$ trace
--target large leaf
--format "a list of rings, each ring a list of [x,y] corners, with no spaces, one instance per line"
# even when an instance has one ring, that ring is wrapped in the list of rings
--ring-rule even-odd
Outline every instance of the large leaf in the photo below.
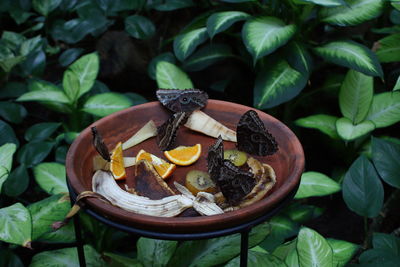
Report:
[[[384,5],[384,0],[347,0],[345,5],[340,6],[336,7],[328,7],[320,9],[319,15],[322,21],[332,24],[341,26],[345,26],[356,25],[372,19],[378,17],[382,12]]]
[[[79,267],[79,260],[76,247],[69,247],[71,248],[66,248],[54,250],[50,250],[42,252],[35,254],[29,266],[32,267],[55,266],[64,267]],[[107,266],[105,262],[102,259],[100,254],[89,245],[84,245],[84,251],[86,263],[86,266],[90,266],[103,267]]]
[[[60,56],[58,60],[61,66],[65,67],[69,65],[73,62],[83,53],[84,49],[82,48],[71,48],[66,50],[60,55]]]
[[[0,117],[2,117],[6,120],[13,123],[18,124],[22,122],[24,118],[27,114],[27,111],[24,106],[11,102],[0,102]]]
[[[203,28],[196,29],[182,34],[177,36],[174,40],[173,47],[176,58],[181,61],[185,60],[188,56],[190,56],[197,47],[199,45],[206,41],[208,38],[207,30],[204,26]]]
[[[371,106],[366,119],[372,121],[378,129],[379,128],[389,126],[396,123],[400,121],[400,91],[395,91],[393,92],[387,92],[375,95],[373,98]]]
[[[174,241],[161,240],[145,238],[141,237],[137,243],[137,249],[138,257],[139,261],[145,265],[143,266],[165,266],[168,262],[172,256],[177,246],[178,242]],[[155,254],[158,257],[154,257]]]
[[[32,234],[32,240],[36,241],[37,240],[50,242],[72,242],[76,239],[74,235],[64,235],[66,236],[59,235],[54,238],[49,238],[49,236],[54,235],[54,231],[51,225],[55,222],[63,220],[71,208],[71,204],[68,195],[64,194],[58,194],[54,195],[32,204],[27,207],[31,214],[33,227]],[[69,231],[73,230],[72,223],[70,223],[56,232],[63,230],[65,234],[65,228],[69,228]]]
[[[248,257],[247,266],[252,267],[260,266],[277,267],[284,267],[285,265],[283,261],[277,257],[273,255],[265,253],[249,250],[248,253]],[[227,263],[224,267],[235,267],[240,266],[240,256],[238,256]]]
[[[285,243],[279,246],[272,254],[276,256],[285,262],[286,266],[291,267],[299,267],[298,253],[297,252],[296,248],[297,238],[293,240]]]
[[[295,24],[287,25],[279,19],[274,17],[259,17],[247,21],[243,27],[242,32],[242,38],[245,45],[247,49],[253,57],[254,64],[262,57],[271,53],[288,42],[294,34],[296,30]]]
[[[261,247],[268,251],[273,251],[276,247],[280,245],[288,238],[292,237],[296,235],[299,229],[299,225],[286,216],[278,215],[269,220],[269,224],[271,225],[271,232],[260,244]]]
[[[19,82],[13,82],[9,81],[4,85],[0,91],[0,98],[3,99],[12,98],[16,98],[18,97],[27,91],[27,87],[25,83]]]
[[[337,132],[341,138],[347,141],[351,141],[368,133],[374,130],[375,126],[373,122],[368,120],[363,121],[358,124],[353,124],[351,120],[347,118],[344,117],[337,119],[336,124]]]
[[[373,79],[371,76],[367,76],[359,72],[353,70],[349,70],[341,87],[339,95],[339,104],[342,114],[347,118],[351,120],[354,124],[358,124],[365,118],[367,114],[372,101],[373,95]]]
[[[376,54],[379,60],[386,63],[389,62],[396,62],[400,61],[400,33],[396,34],[394,34],[386,37],[378,41],[378,47],[376,51]]]
[[[352,258],[359,248],[359,245],[354,244],[346,241],[333,239],[327,239],[327,240],[333,251],[333,258],[334,266],[338,267],[342,267],[346,265]]]
[[[318,115],[313,115],[303,118],[298,119],[294,122],[298,125],[302,127],[311,128],[319,130],[334,139],[338,139],[339,137],[336,130],[336,122],[338,118],[334,116],[323,114],[316,114]]]
[[[168,265],[173,267],[202,266],[202,267],[213,266],[223,263],[240,254],[240,235],[238,234],[231,235],[207,240],[193,241],[186,241],[179,246]],[[270,232],[268,223],[264,223],[252,229],[249,235],[249,247],[252,247],[261,242]]]
[[[125,31],[131,36],[138,39],[147,39],[151,37],[155,34],[155,26],[152,21],[147,18],[143,16],[137,15],[133,15],[125,18]]]
[[[44,140],[51,136],[61,125],[61,123],[43,122],[45,123],[39,123],[35,124],[27,129],[24,136],[26,141],[39,141]]]
[[[7,196],[14,197],[18,196],[25,192],[28,187],[30,178],[28,173],[27,170],[26,166],[22,165],[20,165],[12,171],[3,185],[3,191]]]
[[[312,58],[306,47],[302,44],[303,43],[293,41],[287,45],[286,55],[287,53],[286,58],[291,67],[298,71],[306,77],[308,78],[312,71]]]
[[[167,1],[159,1],[162,3],[158,3],[154,4],[154,9],[158,10],[159,11],[170,11],[184,8],[194,6],[194,4],[192,0],[169,0]]]
[[[96,52],[83,56],[73,63],[69,67],[64,73],[63,82],[63,87],[66,93],[69,98],[73,103],[82,95],[89,91],[92,87],[96,79],[99,69],[99,57]]]
[[[329,7],[340,6],[347,3],[343,0],[295,0],[299,2],[312,3],[318,5]]]
[[[378,249],[383,249],[391,252],[396,255],[400,256],[400,238],[390,234],[380,233],[373,233],[372,244],[373,242],[373,248]]]
[[[170,63],[175,64],[176,62],[175,56],[170,52],[165,52],[167,53],[163,53],[153,58],[150,62],[147,69],[148,74],[150,77],[150,78],[155,80],[156,78],[156,67],[158,63],[158,62],[165,61]]]
[[[328,61],[342,66],[347,67],[371,76],[376,76],[383,77],[383,72],[381,66],[375,54],[369,49],[365,46],[350,40],[346,40],[342,41],[334,41],[321,46],[314,49],[315,53],[323,58]]]
[[[34,9],[39,13],[44,16],[46,16],[52,11],[55,9],[61,4],[62,0],[33,0],[32,3]]]
[[[207,30],[210,37],[211,38],[212,38],[217,34],[223,31],[224,31],[234,24],[234,23],[239,21],[244,20],[250,17],[250,15],[244,12],[238,11],[223,11],[225,12],[220,12],[212,14],[207,20]]]
[[[66,181],[66,177],[65,166],[58,163],[53,162],[49,163],[42,163],[36,166],[33,171],[34,171],[35,180],[43,190],[49,194],[56,194],[68,192]]]
[[[1,146],[0,147],[0,192],[1,194],[3,184],[6,180],[10,174],[13,161],[13,156],[16,150],[16,145],[12,143],[7,143]]]
[[[48,90],[50,91],[36,91],[28,92],[19,97],[17,100],[18,101],[24,102],[29,101],[38,101],[53,102],[51,101],[62,103],[69,103],[70,101],[63,91]]]
[[[383,187],[378,175],[373,165],[365,156],[361,155],[351,166],[345,175],[342,186],[343,198],[349,208],[361,216],[365,216],[371,218],[377,216],[382,208],[384,195]]]
[[[278,105],[290,100],[300,93],[306,84],[307,80],[303,77],[301,73],[291,68],[286,61],[282,60],[270,67],[266,67],[260,71],[256,79],[254,90],[254,106],[260,109],[270,108]]]
[[[16,203],[12,205],[1,209],[0,210],[0,240],[10,243],[30,247],[32,226],[30,212],[20,203]]]
[[[180,68],[173,64],[165,61],[161,61],[157,63],[156,70],[156,79],[158,88],[173,89],[182,89],[193,88],[193,84],[187,74],[180,69]]]
[[[323,266],[325,267],[334,266],[333,261],[333,253],[332,249],[329,244],[320,234],[313,230],[305,227],[303,227],[300,231],[297,238],[297,244],[296,246],[298,254],[299,260],[299,264],[301,267],[318,266]]]
[[[21,147],[17,154],[17,159],[20,164],[23,164],[27,166],[27,167],[31,167],[36,165],[41,162],[48,156],[52,149],[54,145],[54,143],[52,142],[38,141],[35,141],[27,143]]]
[[[399,163],[400,155],[400,145],[396,143],[373,137],[372,140],[372,159],[375,166],[381,178],[387,183],[397,188],[400,188],[400,161]]]
[[[400,92],[400,74],[396,82],[396,83],[393,88],[393,91],[399,90]]]
[[[400,260],[400,256],[399,256],[395,254],[390,251],[383,249],[371,249],[362,253],[359,258],[360,266],[365,266],[369,267],[369,266],[373,267],[378,266],[393,267],[397,267],[399,264]]]
[[[299,188],[295,196],[296,199],[298,199],[316,196],[323,196],[332,194],[337,192],[341,189],[339,184],[335,181],[327,176],[321,173],[317,172],[313,172],[309,171],[311,172],[306,172],[302,174]]]
[[[297,202],[295,202],[286,208],[282,213],[289,217],[292,221],[294,221],[298,223],[302,223],[307,222],[307,221],[318,217],[322,214],[324,210],[321,208],[316,206],[308,205],[303,205]]]
[[[108,252],[104,252],[103,254],[108,258],[107,263],[112,267],[144,267],[138,259],[133,259],[129,257],[121,256],[121,255]],[[111,264],[110,262],[111,260]]]
[[[231,49],[228,45],[220,44],[211,44],[206,46],[205,46],[197,51],[184,62],[183,68],[188,71],[197,71],[202,70],[215,63],[216,62],[233,56],[231,50]]]
[[[2,145],[6,143],[14,143],[17,147],[19,144],[19,142],[16,136],[12,127],[8,124],[2,120],[0,120],[0,145]]]
[[[83,109],[84,111],[97,116],[103,117],[126,108],[132,106],[131,100],[127,97],[121,94],[117,93],[110,92],[108,93],[97,94],[90,97],[85,103]]]

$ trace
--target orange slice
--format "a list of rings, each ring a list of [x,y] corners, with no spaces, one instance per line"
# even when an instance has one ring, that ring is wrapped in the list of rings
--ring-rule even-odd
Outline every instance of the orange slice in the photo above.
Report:
[[[176,165],[174,164],[169,163],[162,159],[154,155],[143,150],[140,150],[137,155],[136,158],[136,162],[138,162],[141,160],[145,160],[151,163],[159,175],[164,179],[170,176],[176,168]]]
[[[119,142],[116,146],[112,152],[111,156],[111,160],[110,169],[113,175],[116,180],[120,180],[126,178],[126,173],[124,165],[123,154],[122,146],[122,142]]]
[[[197,144],[193,146],[180,146],[172,150],[166,151],[164,151],[164,154],[167,158],[169,160],[177,165],[184,166],[190,165],[191,164],[198,160],[201,154],[201,144]]]

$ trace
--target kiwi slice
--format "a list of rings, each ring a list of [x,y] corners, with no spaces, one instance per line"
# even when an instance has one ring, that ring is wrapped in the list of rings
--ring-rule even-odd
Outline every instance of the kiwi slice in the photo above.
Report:
[[[247,155],[246,153],[235,149],[230,149],[232,150],[225,150],[224,153],[224,159],[230,160],[234,165],[238,167],[241,166],[246,163],[247,159]]]
[[[185,185],[188,189],[190,191],[195,195],[200,191],[207,192],[211,193],[216,191],[216,187],[215,183],[211,180],[210,175],[206,172],[201,171],[197,170],[192,170],[187,173],[186,178]]]

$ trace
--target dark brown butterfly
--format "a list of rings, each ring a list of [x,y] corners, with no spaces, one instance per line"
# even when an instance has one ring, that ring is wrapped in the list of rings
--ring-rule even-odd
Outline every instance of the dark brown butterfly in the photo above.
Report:
[[[207,165],[208,171],[212,180],[217,181],[219,178],[220,173],[220,169],[222,165],[223,157],[223,140],[220,135],[213,146],[212,145],[209,149],[207,157]]]
[[[91,129],[93,137],[93,144],[98,153],[100,154],[103,159],[109,162],[111,161],[109,150],[105,144],[101,135],[97,130],[96,126],[92,126]]]
[[[156,93],[158,99],[163,105],[169,109],[174,112],[191,112],[197,109],[201,109],[206,105],[208,98],[207,93],[201,90],[197,89],[187,89],[183,90],[175,89],[160,89],[156,91]]]
[[[254,110],[250,110],[242,115],[237,126],[237,146],[239,150],[244,151],[250,154],[254,154],[260,156],[273,155],[278,149],[278,145],[275,139],[266,129],[263,123],[256,112]]]
[[[171,115],[170,118],[159,127],[157,129],[157,141],[159,148],[163,151],[170,149],[173,144],[174,144],[179,127],[187,120],[187,114],[184,112],[179,112]]]

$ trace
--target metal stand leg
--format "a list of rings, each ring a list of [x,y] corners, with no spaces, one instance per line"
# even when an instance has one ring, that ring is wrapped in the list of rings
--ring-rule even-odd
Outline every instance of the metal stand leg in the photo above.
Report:
[[[250,229],[244,229],[241,233],[241,241],[240,260],[240,267],[247,267],[248,252],[249,234]]]
[[[82,236],[81,229],[80,220],[78,215],[77,215],[73,217],[74,223],[75,233],[76,239],[77,249],[80,267],[86,267],[85,257],[84,253]]]

